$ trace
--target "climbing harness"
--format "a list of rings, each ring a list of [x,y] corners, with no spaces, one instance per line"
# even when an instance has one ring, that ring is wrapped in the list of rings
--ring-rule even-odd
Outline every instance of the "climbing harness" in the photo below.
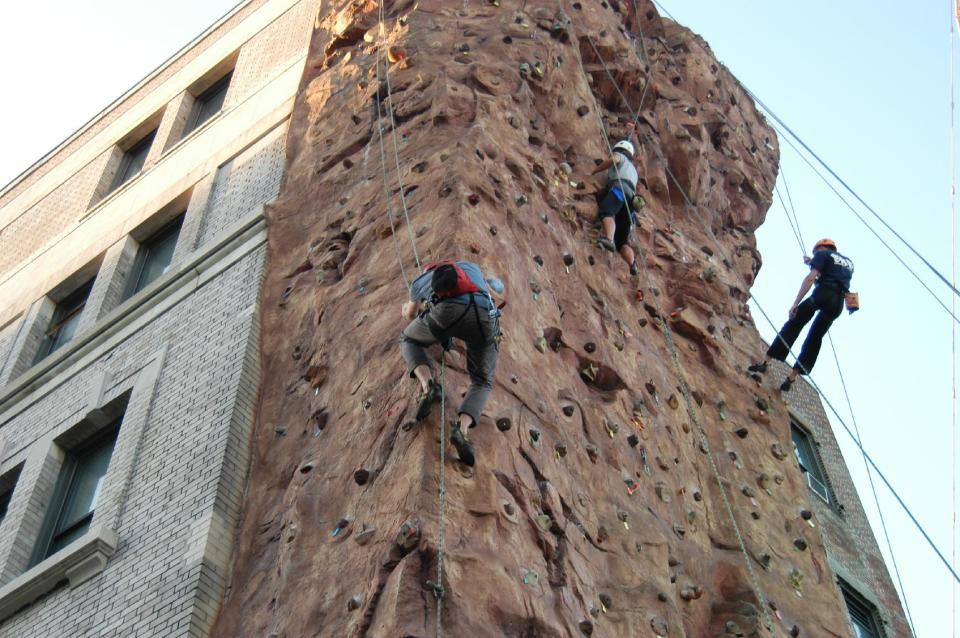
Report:
[[[682,367],[671,330],[665,319],[665,315],[656,295],[651,295],[657,312],[656,318],[663,332],[666,345],[678,377],[687,412],[699,431],[700,441],[706,453],[728,515],[731,521],[741,551],[743,555],[748,575],[767,629],[772,631],[773,621],[768,609],[767,602],[755,573],[738,523],[735,516],[706,433],[696,413],[688,382]],[[599,105],[591,89],[591,95],[593,99],[603,140],[612,154],[613,150],[606,132],[600,112]],[[639,257],[647,287],[651,287],[651,278],[647,268],[645,255],[641,246],[637,241]],[[609,75],[606,64],[589,35],[584,35]],[[590,86],[582,58],[578,50],[577,59],[585,81]],[[611,81],[616,82],[610,75]]]

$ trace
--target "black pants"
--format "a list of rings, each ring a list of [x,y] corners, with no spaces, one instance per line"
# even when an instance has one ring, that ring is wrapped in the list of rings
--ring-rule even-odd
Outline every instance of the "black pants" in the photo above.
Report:
[[[608,191],[599,203],[599,218],[601,219],[608,217],[614,218],[615,226],[614,242],[617,250],[628,243],[632,223],[629,204],[621,201],[612,191]]]
[[[842,312],[844,301],[843,291],[818,286],[812,295],[799,304],[795,318],[788,320],[781,329],[778,335],[768,349],[767,356],[783,362],[802,329],[816,313],[816,317],[803,344],[801,351],[794,368],[803,374],[808,374],[813,368],[818,356],[823,339],[833,322]]]

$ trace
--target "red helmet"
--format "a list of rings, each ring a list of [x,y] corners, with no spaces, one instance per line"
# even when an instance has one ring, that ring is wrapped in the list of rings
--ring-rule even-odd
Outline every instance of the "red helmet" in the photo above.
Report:
[[[834,251],[837,251],[837,246],[833,239],[825,238],[818,241],[815,245],[813,249],[814,252],[821,248],[827,248]]]

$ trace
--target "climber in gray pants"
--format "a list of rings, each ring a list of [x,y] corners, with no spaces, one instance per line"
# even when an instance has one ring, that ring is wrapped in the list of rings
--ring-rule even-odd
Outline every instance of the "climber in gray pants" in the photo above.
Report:
[[[420,381],[422,390],[416,416],[418,421],[428,417],[433,404],[442,401],[442,388],[433,378],[431,360],[425,349],[436,342],[448,350],[453,337],[462,340],[467,348],[467,370],[471,383],[458,411],[458,419],[450,438],[462,461],[468,465],[474,465],[474,450],[462,430],[476,426],[493,386],[493,377],[499,353],[499,311],[494,303],[479,267],[469,262],[459,261],[426,266],[426,271],[411,284],[410,300],[402,305],[402,316],[412,321],[401,334],[401,352],[409,374]]]

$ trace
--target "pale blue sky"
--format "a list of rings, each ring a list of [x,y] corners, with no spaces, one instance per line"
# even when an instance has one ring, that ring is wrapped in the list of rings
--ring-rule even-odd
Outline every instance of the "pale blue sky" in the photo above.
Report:
[[[682,22],[705,37],[720,60],[772,108],[938,268],[949,276],[951,270],[949,136],[949,1],[913,3],[861,0],[798,2],[664,0],[664,6]],[[856,263],[855,288],[860,291],[864,310],[851,317],[844,315],[832,328],[865,446],[950,559],[952,519],[951,326],[950,318],[820,182],[783,142],[783,165],[807,242],[830,235]],[[163,3],[114,0],[86,0],[82,2],[6,3],[0,23],[0,65],[8,92],[0,108],[0,185],[8,182],[228,10],[235,0],[169,0]],[[882,486],[881,502],[889,527],[919,636],[950,636],[953,581]],[[765,263],[753,292],[779,326],[804,275],[801,254],[778,203],[757,235]],[[844,432],[836,433],[878,535],[879,527],[859,453]],[[828,346],[813,375],[845,418],[845,404]],[[895,247],[949,306],[950,297],[900,245]],[[765,339],[774,336],[755,307],[754,316]]]

